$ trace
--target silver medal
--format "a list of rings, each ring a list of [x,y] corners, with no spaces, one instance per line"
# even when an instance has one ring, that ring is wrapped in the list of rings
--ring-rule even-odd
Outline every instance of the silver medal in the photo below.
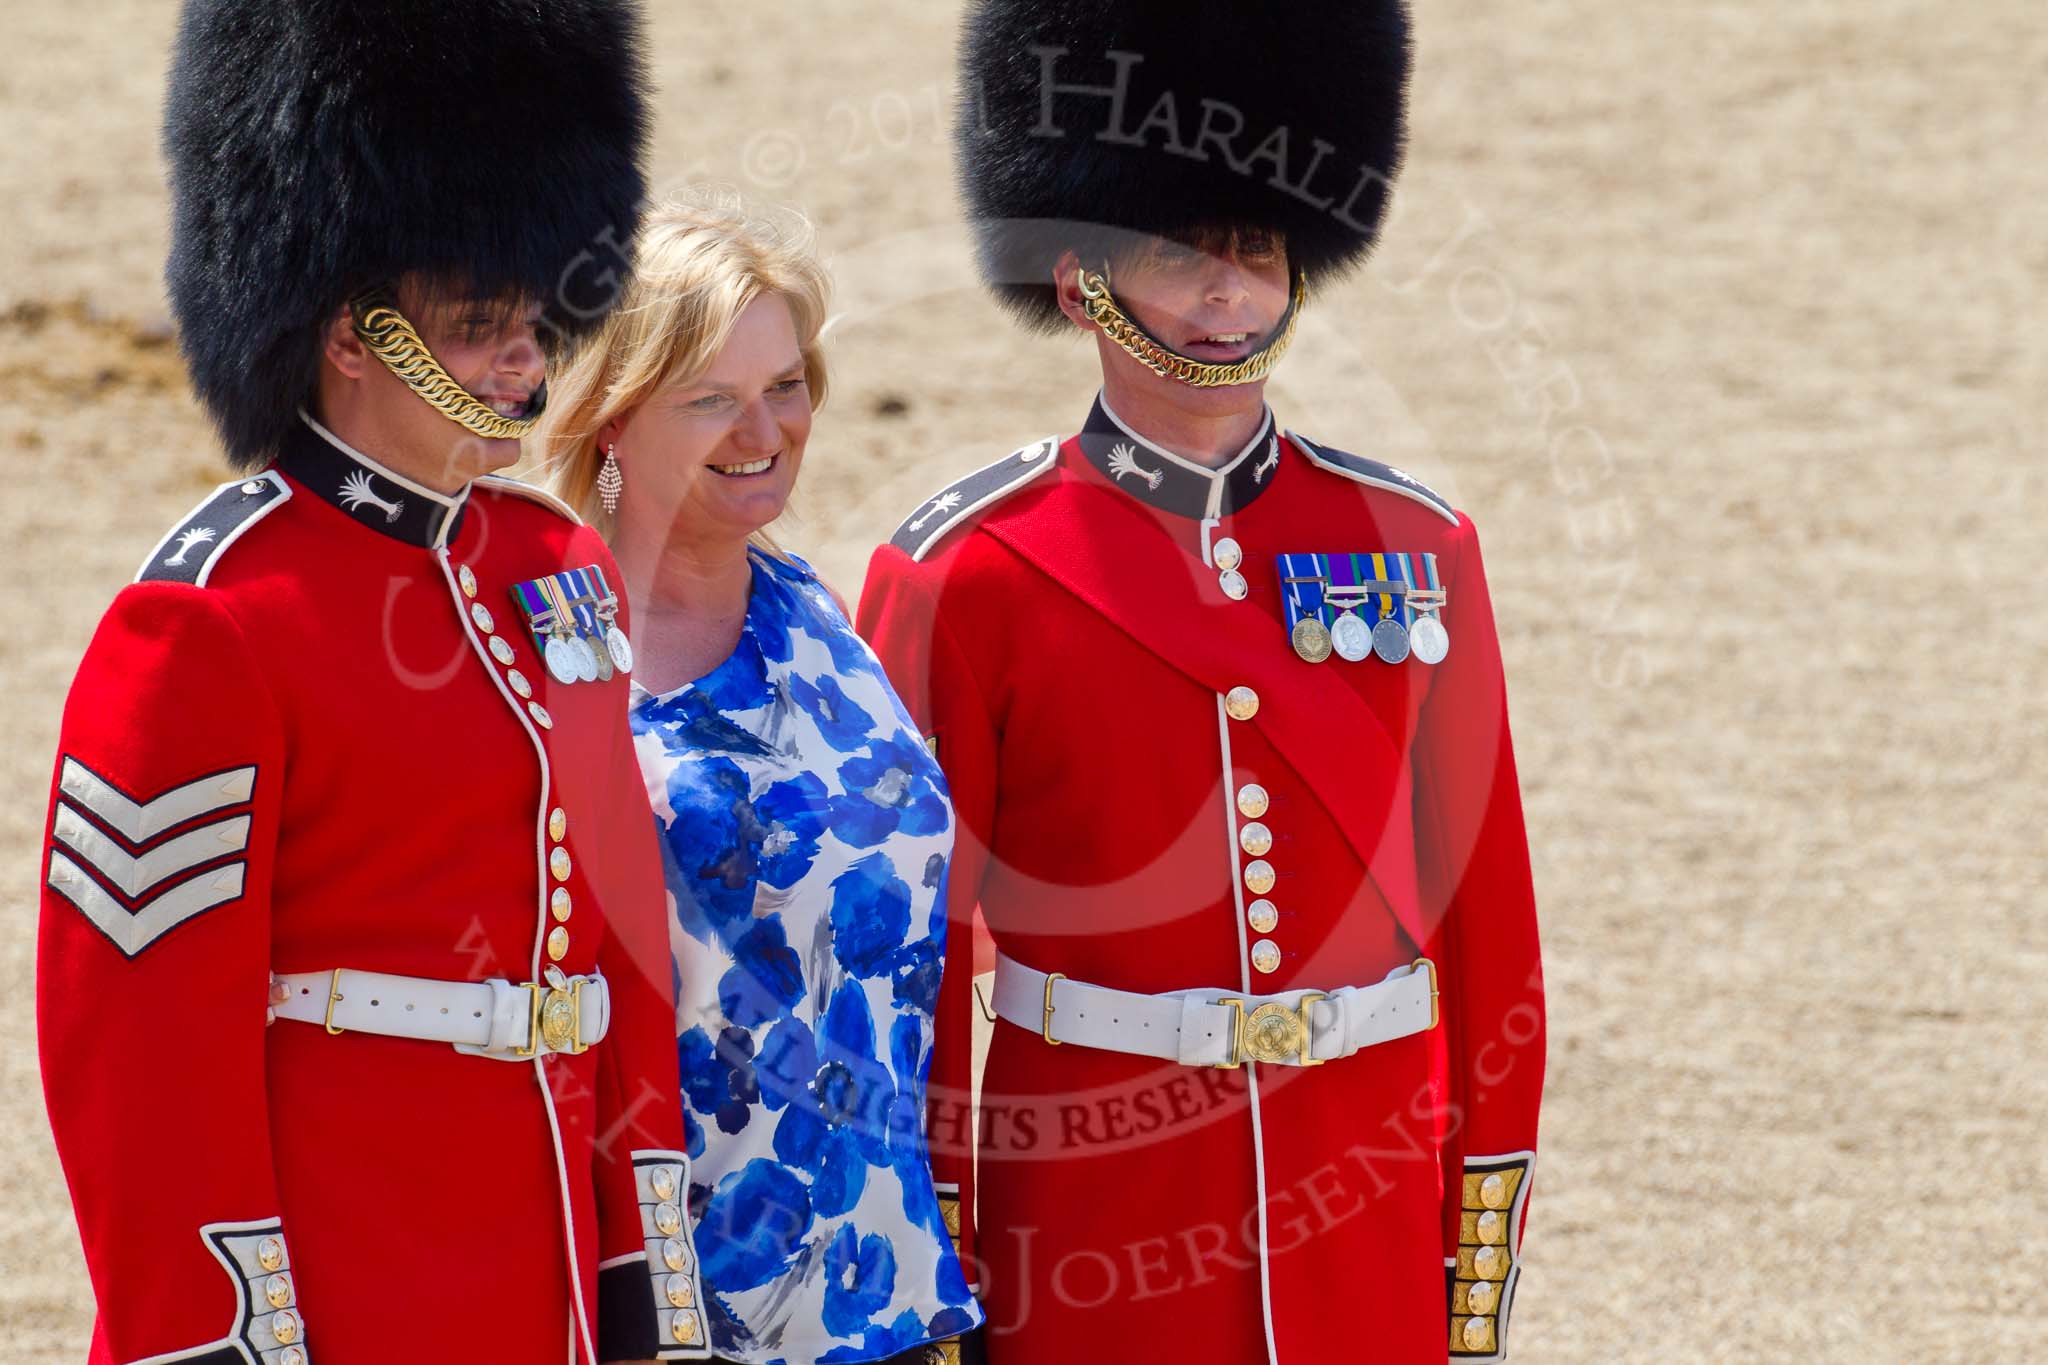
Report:
[[[1425,615],[1418,618],[1409,630],[1409,642],[1416,658],[1425,664],[1434,665],[1442,661],[1448,654],[1448,633],[1434,615]]]
[[[567,638],[559,635],[551,635],[547,640],[543,650],[545,663],[550,674],[557,682],[567,685],[577,681],[576,655]]]
[[[619,672],[629,674],[633,665],[633,650],[626,635],[615,623],[608,626],[605,636],[605,643]]]
[[[1339,616],[1330,629],[1331,646],[1340,657],[1351,662],[1363,661],[1371,651],[1372,643],[1371,633],[1361,618],[1354,613],[1346,612]]]
[[[1372,632],[1372,650],[1379,658],[1390,664],[1398,664],[1406,659],[1410,651],[1409,635],[1405,626],[1396,617],[1387,617],[1378,622]]]
[[[588,682],[597,681],[599,674],[598,664],[588,641],[579,636],[570,637],[568,644],[572,652],[574,673],[580,681]]]

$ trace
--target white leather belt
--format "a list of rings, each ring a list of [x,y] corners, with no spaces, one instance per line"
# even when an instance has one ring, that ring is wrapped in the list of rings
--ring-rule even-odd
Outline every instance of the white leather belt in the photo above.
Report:
[[[1395,970],[1378,984],[1319,992],[1298,990],[1265,996],[1215,989],[1202,989],[1147,995],[1094,986],[1056,973],[1047,976],[998,952],[994,993],[994,1012],[1012,1024],[1040,1033],[1050,1045],[1069,1044],[1173,1060],[1186,1065],[1233,1068],[1248,1060],[1281,1065],[1314,1065],[1346,1056],[1372,1045],[1427,1031],[1437,1022],[1436,967],[1427,957]]]
[[[479,982],[454,982],[345,969],[273,975],[271,998],[276,1017],[325,1026],[329,1033],[361,1032],[453,1044],[458,1052],[504,1060],[525,1060],[540,1054],[582,1052],[605,1037],[609,1022],[608,985],[600,974],[572,978],[551,967],[548,981],[521,985],[497,978]]]

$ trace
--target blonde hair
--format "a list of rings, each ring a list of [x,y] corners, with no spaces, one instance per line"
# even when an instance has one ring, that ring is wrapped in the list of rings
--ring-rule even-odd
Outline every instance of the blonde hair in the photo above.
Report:
[[[800,347],[811,409],[822,407],[828,389],[821,339],[829,305],[830,279],[814,251],[814,234],[808,221],[794,212],[763,213],[749,208],[731,191],[702,191],[668,200],[648,211],[636,239],[634,272],[617,309],[549,380],[549,402],[526,448],[527,474],[566,502],[609,539],[616,533],[615,519],[605,513],[595,487],[602,459],[596,436],[610,421],[639,407],[663,387],[691,384],[712,366],[745,308],[764,296],[782,297],[789,307]],[[753,541],[772,555],[782,553],[764,533]]]

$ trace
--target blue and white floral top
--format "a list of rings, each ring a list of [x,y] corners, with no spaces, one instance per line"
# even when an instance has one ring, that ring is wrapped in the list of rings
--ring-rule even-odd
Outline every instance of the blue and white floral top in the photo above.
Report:
[[[879,1360],[981,1323],[932,1187],[923,1119],[945,935],[944,883],[954,820],[942,776],[874,656],[809,569],[754,552],[751,598],[737,650],[708,675],[659,696],[634,686],[631,721],[661,840],[673,925],[683,1109],[692,1171],[690,1202],[714,1350],[737,1361],[798,1364]]]

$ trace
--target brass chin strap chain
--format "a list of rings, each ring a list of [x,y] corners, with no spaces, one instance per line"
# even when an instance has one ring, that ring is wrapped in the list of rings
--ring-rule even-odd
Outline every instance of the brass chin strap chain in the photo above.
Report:
[[[1078,275],[1085,314],[1116,345],[1157,374],[1197,387],[1221,387],[1255,382],[1266,377],[1289,348],[1307,294],[1305,276],[1298,276],[1290,304],[1277,335],[1266,345],[1243,360],[1228,365],[1199,361],[1169,349],[1129,318],[1116,303],[1106,275],[1082,269]]]
[[[430,406],[471,433],[487,439],[519,439],[535,427],[539,415],[517,419],[504,417],[474,396],[448,374],[403,315],[388,305],[371,305],[356,318],[354,330],[366,347]]]

